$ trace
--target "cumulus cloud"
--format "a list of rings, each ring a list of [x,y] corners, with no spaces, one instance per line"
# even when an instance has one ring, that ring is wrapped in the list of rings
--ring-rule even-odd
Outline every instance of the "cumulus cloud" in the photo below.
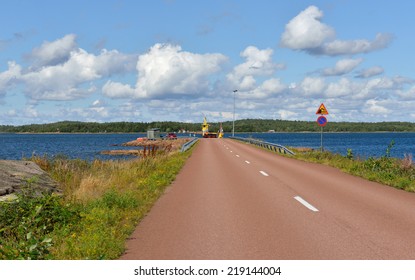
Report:
[[[44,100],[69,100],[76,99],[89,94],[93,92],[94,86],[87,86],[88,89],[83,88],[84,83],[93,81],[112,74],[128,71],[130,57],[126,55],[121,54],[116,51],[109,52],[105,50],[98,55],[91,54],[81,49],[77,49],[76,51],[72,51],[67,61],[58,65],[46,66],[36,71],[32,71],[24,74],[21,78],[26,87],[26,91],[33,99]]]
[[[335,40],[335,30],[331,27],[321,22],[323,16],[323,12],[315,6],[310,6],[296,16],[285,26],[285,30],[281,37],[280,44],[283,47],[295,50],[305,51],[311,54],[318,55],[326,55],[330,56],[347,55],[372,52],[373,51],[385,48],[390,44],[394,37],[390,34],[378,33],[373,41],[365,40],[367,39],[350,40],[346,41],[342,40]]]
[[[32,52],[29,56],[33,61],[33,67],[37,68],[41,67],[46,66],[56,65],[64,62],[69,59],[71,51],[76,50],[77,46],[76,41],[76,34],[69,34],[59,39],[52,42],[44,42],[40,47],[34,48]]]
[[[353,94],[353,92],[358,91],[360,86],[354,83],[350,80],[345,78],[341,78],[341,79],[335,82],[329,83],[326,89],[325,90],[325,96],[329,97],[330,98],[336,98],[345,96],[349,96]]]
[[[272,61],[273,50],[268,48],[261,50],[254,46],[250,46],[240,53],[240,56],[246,60],[242,63],[234,67],[234,69],[227,76],[227,81],[231,83],[232,87],[237,89],[242,92],[254,90],[257,86],[255,77],[267,77],[272,75],[278,70],[285,68],[285,65],[276,63]]]
[[[326,88],[326,83],[324,79],[323,78],[315,77],[305,77],[296,87],[292,89],[295,92],[303,94],[305,96],[321,96],[325,90]]]
[[[133,55],[122,54],[115,50],[109,51],[104,49],[98,55],[92,54],[80,48],[76,47],[75,35],[71,34],[52,42],[45,42],[39,47],[34,49],[31,56],[34,61],[27,69],[22,69],[22,67],[14,62],[9,62],[9,69],[0,73],[0,93],[4,93],[13,85],[22,85],[24,93],[33,100],[70,100],[81,98],[94,92],[96,88],[94,81],[116,74],[127,73],[133,70],[137,57]]]
[[[9,62],[8,63],[8,69],[5,71],[0,73],[0,96],[5,95],[8,89],[20,78],[21,74],[21,66],[20,66],[13,61]]]
[[[384,69],[382,67],[378,66],[375,66],[361,71],[354,77],[358,78],[369,78],[384,73]]]
[[[290,48],[295,50],[312,49],[320,47],[325,41],[334,37],[335,35],[335,30],[329,26],[320,21],[324,13],[315,6],[310,6],[295,17],[285,26],[285,30],[281,38],[281,46],[283,47]]]
[[[227,75],[227,81],[234,89],[238,89],[238,94],[239,98],[258,99],[263,99],[282,92],[287,88],[281,81],[280,79],[271,77],[278,70],[285,68],[285,65],[276,63],[272,61],[273,50],[268,48],[261,50],[254,46],[250,46],[240,53],[240,56],[246,61],[238,65]],[[258,85],[257,82],[257,78],[261,78],[262,83]]]
[[[182,51],[180,46],[175,46],[168,44],[156,44],[151,48],[149,52],[139,57],[137,64],[138,78],[136,86],[137,91],[136,93],[137,97],[142,97],[146,98],[160,96],[167,93],[178,94],[193,94],[207,90],[209,83],[208,76],[220,70],[220,65],[228,59],[223,54],[198,54]]]
[[[413,101],[415,100],[415,86],[413,86],[406,90],[401,90],[397,91],[397,96],[398,96],[400,101]],[[402,103],[404,102],[400,102]]]
[[[126,98],[134,96],[136,90],[129,85],[111,81],[107,81],[103,87],[102,86],[102,90],[103,94],[111,98]]]
[[[135,89],[129,85],[124,85],[120,83],[110,81],[105,84],[103,90],[104,94],[110,97],[126,97],[128,96],[136,98],[159,98],[168,97],[174,95],[194,95],[208,90],[210,85],[209,76],[219,71],[222,65],[227,59],[223,54],[200,54],[182,51],[180,46],[168,44],[156,44],[145,54],[139,56],[136,67],[138,73],[138,77]]]
[[[271,78],[269,79],[264,81],[263,83],[256,87],[251,90],[242,91],[238,92],[238,96],[239,98],[250,99],[263,99],[268,98],[273,95],[278,94],[284,91],[287,87],[286,85],[282,83],[280,79],[276,78]]]
[[[322,74],[325,76],[338,76],[346,74],[350,72],[356,68],[363,60],[364,59],[345,59],[341,60],[336,63],[334,68],[328,68],[323,70]]]
[[[365,104],[365,111],[372,114],[377,114],[384,115],[392,112],[392,111],[384,106],[381,102],[374,99],[369,99],[371,100],[367,100]]]

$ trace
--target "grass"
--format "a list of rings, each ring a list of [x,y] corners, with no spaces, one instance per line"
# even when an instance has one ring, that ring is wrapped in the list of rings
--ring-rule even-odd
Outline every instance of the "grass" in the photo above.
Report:
[[[34,157],[34,161],[51,175],[60,185],[63,190],[63,196],[45,194],[41,196],[21,195],[15,203],[0,203],[0,259],[116,259],[125,251],[125,242],[140,221],[176,176],[191,153],[191,148],[190,151],[128,161],[97,161],[70,160],[62,156],[51,159],[44,157]]]
[[[378,158],[370,157],[366,159],[355,158],[351,149],[347,150],[346,156],[326,151],[315,150],[303,147],[301,148],[289,147],[296,155],[280,154],[285,156],[309,162],[313,162],[330,166],[337,168],[347,173],[399,189],[409,192],[415,192],[415,168],[413,164],[412,154],[406,154],[403,159],[392,158],[390,155],[395,143],[393,139],[386,149],[384,155]],[[268,149],[259,147],[261,149],[269,151]]]
[[[354,158],[352,150],[348,149],[346,157],[341,155],[328,152],[327,151],[323,152],[312,150],[300,151],[293,149],[296,153],[296,155],[292,157],[309,162],[314,162],[331,166],[340,169],[344,172],[393,187],[410,192],[415,192],[415,169],[412,160],[412,155],[405,155],[404,159],[390,158],[390,152],[394,145],[393,140],[387,148],[384,156],[377,158],[372,157],[365,159]]]

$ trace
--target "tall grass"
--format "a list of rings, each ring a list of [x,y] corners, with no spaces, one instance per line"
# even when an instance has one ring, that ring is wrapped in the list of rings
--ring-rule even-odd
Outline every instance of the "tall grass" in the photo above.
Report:
[[[74,213],[72,222],[57,222],[53,224],[53,229],[39,234],[40,245],[45,238],[47,242],[47,250],[35,257],[39,259],[116,259],[123,253],[126,240],[130,235],[138,223],[164,191],[165,187],[171,184],[193,149],[184,153],[176,153],[128,161],[103,161],[97,160],[90,162],[79,160],[72,160],[62,157],[52,159],[45,157],[34,157],[33,160],[46,171],[58,182],[63,190],[63,196],[55,198],[56,208]],[[27,253],[18,254],[3,245],[0,240],[0,258],[7,259],[33,259],[33,256]],[[22,214],[23,218],[31,217],[30,211],[37,211],[35,202],[27,213]],[[9,239],[17,242],[23,242],[27,236],[21,235]],[[58,212],[44,211],[45,215],[63,216]],[[0,238],[4,237],[4,232],[0,232]],[[4,208],[0,203],[0,213]],[[21,232],[28,232],[23,228]],[[30,197],[25,200],[30,201]]]

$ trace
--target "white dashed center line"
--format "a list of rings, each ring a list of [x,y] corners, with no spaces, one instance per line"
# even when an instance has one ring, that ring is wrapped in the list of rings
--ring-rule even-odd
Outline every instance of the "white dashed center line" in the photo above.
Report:
[[[319,210],[309,203],[299,196],[297,196],[293,198],[295,199],[310,210],[314,212],[318,212]]]
[[[262,171],[258,171],[264,176],[269,176],[266,172]]]
[[[245,159],[245,163],[250,164],[250,162],[246,160]]]
[[[236,155],[236,157],[241,157],[238,155]]]

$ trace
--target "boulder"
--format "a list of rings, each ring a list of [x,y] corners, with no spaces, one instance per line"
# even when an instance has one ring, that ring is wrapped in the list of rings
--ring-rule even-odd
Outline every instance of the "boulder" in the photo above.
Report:
[[[30,161],[8,160],[0,160],[0,198],[3,196],[7,196],[13,193],[17,193],[26,190],[33,192],[34,194],[38,194],[46,192],[53,192],[60,193],[58,185],[52,178],[35,163]]]

